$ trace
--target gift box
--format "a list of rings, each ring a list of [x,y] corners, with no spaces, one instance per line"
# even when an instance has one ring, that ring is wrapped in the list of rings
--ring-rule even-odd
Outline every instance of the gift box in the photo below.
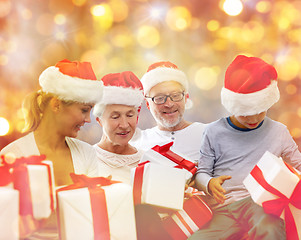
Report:
[[[19,192],[16,190],[6,187],[0,187],[0,240],[18,240],[19,238]]]
[[[287,239],[289,240],[294,239],[301,239],[301,177],[295,169],[286,163],[280,158],[267,151],[262,157],[257,164],[243,182],[245,186],[251,195],[252,199],[257,203],[263,207],[265,212],[269,214],[273,214],[282,218],[285,219]]]
[[[186,176],[187,180],[189,179],[196,173],[197,169],[197,165],[194,163],[182,157],[170,150],[170,148],[173,144],[173,142],[168,143],[162,146],[157,145],[152,148],[144,153],[140,161],[141,163],[147,161],[173,167],[180,168],[187,170],[187,174]]]
[[[183,203],[185,186],[186,178],[186,171],[182,169],[174,168],[159,164],[146,162],[140,164],[135,168],[131,169],[133,189],[134,204],[148,204],[153,205],[159,207],[168,208],[176,210],[183,210]]]
[[[202,227],[212,219],[212,211],[204,201],[199,197],[199,196],[195,195],[188,199],[184,203],[183,210],[178,211],[173,214],[162,221],[163,226],[172,238],[174,240],[185,240]]]
[[[120,182],[112,181],[102,177],[96,178],[89,178],[83,175],[79,175],[71,174],[75,184],[57,190],[58,206],[58,218],[60,233],[60,239],[65,240],[99,239],[104,240],[121,240],[125,239],[136,240],[136,230],[134,208],[131,186]]]
[[[3,161],[2,172],[5,172],[5,177],[7,182],[11,182],[14,188],[19,191],[20,202],[19,212],[21,216],[31,215],[37,220],[47,218],[51,215],[51,213],[55,208],[55,198],[54,177],[52,163],[53,162],[45,160],[46,156],[42,155],[40,156],[34,156],[17,158],[13,163],[9,163],[5,160],[5,156],[0,156]]]

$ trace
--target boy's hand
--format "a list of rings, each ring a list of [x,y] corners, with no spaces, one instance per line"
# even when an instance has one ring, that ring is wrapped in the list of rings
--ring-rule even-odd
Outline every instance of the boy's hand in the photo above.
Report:
[[[213,178],[209,181],[208,186],[209,193],[214,197],[217,202],[221,204],[224,203],[225,199],[225,194],[224,196],[225,191],[222,187],[222,183],[223,184],[225,180],[227,180],[231,179],[231,176],[228,176],[224,175],[219,177]]]

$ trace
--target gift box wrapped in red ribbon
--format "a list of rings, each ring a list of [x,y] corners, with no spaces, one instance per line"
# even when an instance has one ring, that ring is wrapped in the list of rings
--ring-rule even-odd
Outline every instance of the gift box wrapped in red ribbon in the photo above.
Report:
[[[273,214],[284,219],[286,226],[286,234],[288,240],[296,240],[301,239],[301,176],[295,169],[286,163],[280,158],[267,151],[262,157],[257,164],[243,182],[254,201],[263,207],[266,213]]]
[[[132,169],[132,179],[134,200],[134,204],[148,204],[153,205],[159,207],[167,208],[177,210],[181,210],[183,207],[184,194],[186,178],[186,171],[182,169],[174,168],[159,164],[147,162],[139,163],[138,167]]]
[[[8,185],[19,192],[19,227],[20,237],[25,237],[29,235],[38,228],[38,224],[37,220],[45,219],[49,217],[54,210],[56,204],[55,200],[54,181],[52,162],[46,160],[46,155],[36,156],[22,157],[14,159],[8,158],[7,156],[1,155],[1,165],[0,170],[1,174],[0,181],[0,185]]]
[[[164,219],[162,222],[163,226],[172,238],[174,240],[185,240],[189,237],[195,232],[201,228],[212,219],[212,212],[206,203],[202,200],[200,196],[195,195],[188,199],[184,203],[183,210],[178,211]]]
[[[189,179],[196,173],[197,169],[197,165],[193,162],[189,160],[188,160],[172,151],[170,149],[173,144],[173,142],[168,143],[162,146],[157,145],[152,148],[144,153],[140,161],[141,163],[147,161],[173,167],[180,168],[187,170],[187,177],[186,175],[187,180]]]
[[[57,190],[58,208],[58,217],[60,237],[61,240],[91,239],[114,240],[125,239],[136,240],[136,230],[134,208],[132,192],[131,186],[126,184],[101,177],[90,178],[84,175],[78,175],[70,173],[74,184]]]

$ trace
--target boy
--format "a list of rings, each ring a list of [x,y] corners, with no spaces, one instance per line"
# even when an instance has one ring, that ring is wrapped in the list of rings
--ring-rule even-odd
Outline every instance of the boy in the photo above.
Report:
[[[208,202],[214,210],[213,218],[211,222],[188,239],[242,239],[247,233],[250,239],[282,240],[286,238],[284,221],[280,218],[265,213],[262,207],[253,202],[242,182],[267,150],[283,159],[288,163],[301,171],[301,155],[296,144],[283,124],[272,120],[266,116],[267,110],[279,100],[279,91],[277,85],[277,73],[274,67],[255,57],[247,57],[239,54],[226,70],[224,86],[221,93],[222,104],[231,113],[231,117],[223,118],[208,125],[204,132],[200,158],[196,178],[196,183],[198,188],[209,193]]]

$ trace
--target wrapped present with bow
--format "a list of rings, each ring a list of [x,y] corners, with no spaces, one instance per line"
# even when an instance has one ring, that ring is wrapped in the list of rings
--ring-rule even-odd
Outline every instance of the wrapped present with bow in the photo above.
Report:
[[[159,164],[147,162],[137,164],[139,165],[135,168],[131,169],[131,179],[133,186],[134,204],[148,204],[153,205],[159,207],[177,210],[183,209],[184,192],[185,188],[186,178],[186,171],[182,169],[176,168],[171,168],[171,167]]]
[[[168,143],[162,146],[157,145],[152,148],[144,153],[140,161],[141,162],[145,162],[147,161],[173,167],[184,169],[187,171],[186,179],[189,180],[196,173],[197,169],[197,165],[191,161],[186,159],[172,151],[170,149],[173,144],[173,142]]]
[[[201,228],[212,219],[212,212],[208,205],[202,200],[199,194],[195,194],[184,202],[183,210],[178,211],[169,216],[162,221],[163,226],[172,238],[174,240],[185,240],[189,237],[195,232]]]
[[[125,239],[136,240],[136,229],[132,189],[130,185],[102,177],[97,177],[91,178],[84,175],[77,175],[71,172],[70,176],[75,184],[70,185],[57,190],[58,210],[58,218],[60,239],[65,240],[97,239],[106,240],[120,240]]]
[[[36,220],[47,219],[55,208],[55,200],[54,177],[53,173],[52,162],[46,160],[46,155],[36,156],[22,157],[14,159],[8,157],[2,154],[1,158],[2,162],[1,171],[2,178],[1,182],[9,185],[19,192],[19,218],[20,236],[23,237],[27,236],[37,229],[39,224]]]
[[[275,215],[284,219],[285,220],[287,240],[296,240],[301,239],[301,176],[295,169],[278,157],[267,151],[262,157],[243,182],[250,194],[253,200],[260,205],[261,205],[266,213]]]
[[[10,183],[9,169],[4,166],[0,166],[0,239],[4,239],[17,240],[19,239],[19,191],[6,186]]]

